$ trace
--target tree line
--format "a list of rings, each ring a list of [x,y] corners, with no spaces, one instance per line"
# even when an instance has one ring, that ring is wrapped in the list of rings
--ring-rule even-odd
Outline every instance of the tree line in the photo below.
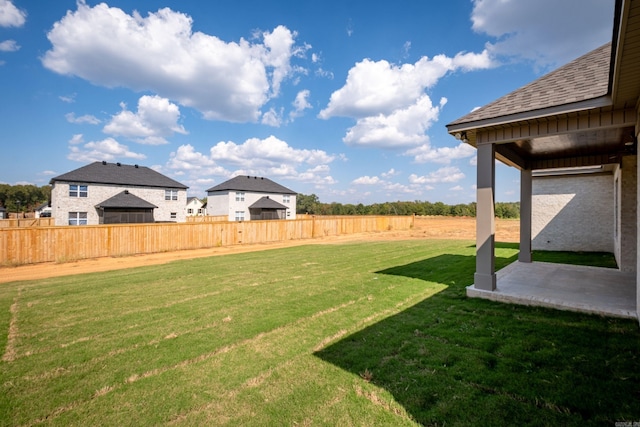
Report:
[[[449,205],[442,202],[416,201],[403,201],[379,203],[368,205],[361,204],[322,203],[315,194],[308,195],[297,194],[296,208],[297,214],[336,215],[411,215],[444,216],[459,216],[476,217],[476,203]],[[496,202],[495,207],[495,215],[500,218],[515,219],[520,217],[520,202]]]
[[[51,197],[51,186],[47,185],[40,187],[33,185],[16,185],[0,184],[0,206],[3,206],[9,212],[32,212],[39,206],[44,203],[49,202]]]

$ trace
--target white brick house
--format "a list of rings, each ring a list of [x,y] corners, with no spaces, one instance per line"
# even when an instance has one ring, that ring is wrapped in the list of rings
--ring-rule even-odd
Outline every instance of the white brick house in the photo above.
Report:
[[[206,215],[206,211],[203,206],[203,202],[199,198],[195,197],[188,197],[186,206],[185,208],[186,216],[201,216]]]
[[[147,167],[135,165],[126,165],[118,163],[95,162],[51,179],[52,190],[51,195],[52,216],[55,220],[55,225],[90,225],[114,223],[170,222],[185,222],[186,191],[188,187]]]
[[[296,219],[296,197],[297,193],[267,178],[246,176],[237,176],[207,190],[207,214],[214,216],[227,216],[229,221],[267,220],[274,219]]]

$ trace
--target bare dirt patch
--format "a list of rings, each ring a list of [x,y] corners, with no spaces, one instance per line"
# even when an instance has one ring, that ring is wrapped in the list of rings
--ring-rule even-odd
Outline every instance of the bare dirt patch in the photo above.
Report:
[[[108,257],[74,261],[65,263],[45,263],[13,267],[0,267],[0,283],[22,280],[34,280],[60,276],[122,269],[150,265],[164,264],[172,261],[179,260],[247,252],[311,244],[332,244],[353,241],[401,240],[414,239],[450,239],[475,240],[475,218],[455,217],[417,217],[413,228],[409,230],[395,230],[380,232],[325,237],[311,240],[295,240],[261,244],[244,245],[139,255],[118,258]],[[519,242],[519,220],[496,220],[496,241],[505,242]]]

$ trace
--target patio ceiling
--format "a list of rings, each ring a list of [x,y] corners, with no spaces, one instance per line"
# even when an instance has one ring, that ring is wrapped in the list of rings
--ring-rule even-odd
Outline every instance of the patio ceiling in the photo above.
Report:
[[[611,128],[571,131],[567,133],[550,133],[544,136],[518,139],[495,146],[497,158],[507,164],[523,169],[544,169],[556,167],[569,167],[588,166],[615,163],[620,163],[622,156],[636,153],[636,148],[632,125]]]

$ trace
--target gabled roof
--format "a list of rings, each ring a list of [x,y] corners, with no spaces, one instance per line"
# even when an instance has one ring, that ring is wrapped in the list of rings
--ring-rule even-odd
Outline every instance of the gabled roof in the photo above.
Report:
[[[464,124],[510,116],[520,113],[532,112],[553,107],[572,104],[604,97],[609,93],[609,79],[611,55],[611,42],[598,48],[522,87],[454,121],[447,125],[450,131],[454,128]]]
[[[36,207],[35,210],[38,211],[51,207],[51,203],[49,202],[44,202]]]
[[[297,194],[297,193],[267,178],[259,177],[241,176],[237,176],[207,190],[207,192],[228,191],[242,191],[262,193],[285,194]]]
[[[82,183],[87,183],[140,186],[185,189],[188,187],[166,176],[147,167],[135,165],[126,165],[118,163],[95,162],[85,166],[50,179],[50,184],[54,184],[56,181]]]
[[[146,209],[150,209],[157,208],[157,206],[152,204],[141,198],[132,194],[127,190],[121,192],[97,205],[96,204],[96,208],[113,208]]]
[[[265,196],[256,201],[256,202],[248,207],[251,209],[287,209],[287,207],[274,200],[269,198],[269,196]]]

